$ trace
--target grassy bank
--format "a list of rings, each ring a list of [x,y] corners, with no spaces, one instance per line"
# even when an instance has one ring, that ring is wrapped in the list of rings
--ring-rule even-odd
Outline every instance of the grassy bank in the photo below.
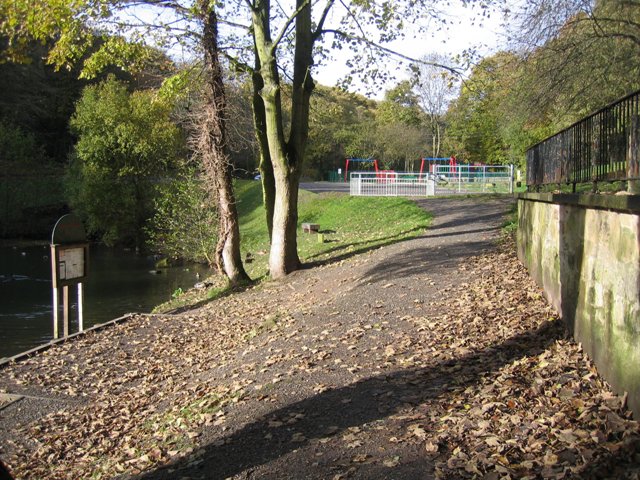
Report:
[[[359,253],[403,240],[420,234],[431,223],[431,215],[407,199],[379,197],[352,197],[344,194],[332,193],[317,194],[302,190],[299,197],[298,248],[300,259],[305,263],[331,262]],[[237,204],[240,220],[242,243],[241,248],[246,268],[252,279],[262,280],[268,273],[269,240],[262,200],[262,191],[260,181],[237,181],[236,186]],[[199,302],[215,297],[223,291],[217,284],[213,291],[185,294],[160,307],[161,311]],[[306,222],[319,224],[323,242],[317,234],[302,233],[301,224]]]
[[[345,254],[353,254],[415,236],[426,228],[432,217],[410,200],[398,198],[372,197],[371,198],[355,197],[337,193],[327,193],[317,194],[302,190],[299,199],[298,238],[298,248],[300,257],[303,262],[329,261],[342,258]],[[253,260],[245,266],[252,278],[259,278],[267,274],[267,265],[269,244],[260,184],[256,182],[242,181],[237,184],[238,205],[241,228],[243,256],[249,255]],[[302,233],[301,224],[307,222],[319,224],[325,242],[320,242],[317,234]]]

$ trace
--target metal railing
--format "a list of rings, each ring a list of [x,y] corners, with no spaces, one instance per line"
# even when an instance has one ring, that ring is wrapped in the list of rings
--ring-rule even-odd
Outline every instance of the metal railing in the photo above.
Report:
[[[353,196],[404,196],[411,197],[434,196],[434,181],[429,179],[429,174],[385,172],[373,173],[354,172],[350,174],[350,194]]]
[[[457,194],[490,193],[513,193],[513,178],[514,170],[513,165],[483,165],[479,166],[471,165],[458,165],[454,166],[444,165],[439,165],[434,168],[434,173],[436,180],[436,195]]]
[[[394,196],[419,197],[441,195],[482,193],[513,193],[513,166],[463,166],[439,166],[431,173],[367,172],[354,172],[350,174],[350,194],[354,196]]]
[[[640,90],[623,98],[600,110],[530,148],[527,152],[527,188],[537,190],[540,186],[552,184],[572,184],[574,192],[577,184],[592,183],[595,191],[598,182],[639,180],[640,176],[638,169],[638,155]]]

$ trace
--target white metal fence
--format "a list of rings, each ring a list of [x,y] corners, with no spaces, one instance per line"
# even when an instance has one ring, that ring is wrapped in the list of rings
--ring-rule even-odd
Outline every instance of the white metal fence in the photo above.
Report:
[[[513,193],[513,176],[514,170],[512,165],[479,166],[461,165],[454,166],[442,165],[436,165],[434,174],[438,180],[436,188],[436,195],[456,194],[489,193]]]
[[[513,166],[471,166],[463,165],[461,166],[437,166],[432,173],[366,172],[354,172],[350,174],[350,194],[354,196],[403,196],[412,197],[459,194],[488,193],[513,193]]]
[[[435,194],[434,190],[435,182],[426,174],[398,173],[394,172],[368,173],[355,172],[350,175],[350,194],[354,196],[432,196]]]

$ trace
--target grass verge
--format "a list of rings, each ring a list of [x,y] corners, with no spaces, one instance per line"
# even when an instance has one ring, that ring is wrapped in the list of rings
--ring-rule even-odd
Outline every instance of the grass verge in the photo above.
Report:
[[[430,225],[432,216],[410,200],[400,198],[378,197],[354,197],[344,194],[332,192],[317,194],[302,190],[299,197],[298,222],[298,252],[302,262],[328,262],[338,260],[351,255],[416,236]],[[239,181],[236,185],[242,242],[243,257],[251,260],[244,265],[250,276],[255,279],[262,278],[267,274],[268,266],[269,241],[262,199],[262,190],[259,182]],[[319,224],[321,239],[317,233],[302,233],[301,224],[306,222]]]

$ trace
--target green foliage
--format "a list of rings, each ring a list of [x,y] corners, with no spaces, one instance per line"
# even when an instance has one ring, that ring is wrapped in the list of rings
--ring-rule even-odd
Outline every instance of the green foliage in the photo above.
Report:
[[[395,169],[401,171],[414,171],[419,162],[418,161],[429,149],[427,142],[427,129],[423,126],[419,126],[407,125],[400,122],[378,125],[375,131],[378,154],[377,157],[380,161],[383,168],[388,169]]]
[[[606,1],[588,2],[584,1],[562,2],[551,2],[547,0],[539,0],[526,9],[522,21],[522,28],[513,32],[521,42],[528,42],[530,38],[542,38],[523,60],[522,70],[512,96],[511,107],[527,119],[523,126],[527,129],[545,129],[550,133],[561,129],[624,95],[640,88],[640,4],[636,2]],[[564,18],[564,23],[558,23],[558,17]]]
[[[174,165],[182,144],[179,130],[170,119],[171,105],[159,98],[154,91],[140,91],[129,93],[125,84],[110,77],[106,82],[85,89],[70,123],[71,128],[78,136],[76,151],[84,163],[98,170],[107,170],[119,177],[138,177],[162,174]]]
[[[183,289],[180,287],[178,287],[171,295],[173,299],[176,299],[183,295],[184,293]]]
[[[424,119],[424,115],[419,105],[418,99],[413,92],[411,83],[405,80],[400,83],[385,93],[385,99],[379,104],[377,119],[380,124],[387,124],[398,123],[404,125],[417,127],[422,125]]]
[[[0,121],[0,168],[3,173],[0,177],[0,237],[40,237],[50,233],[52,218],[64,212],[64,199],[61,186],[62,169],[52,163],[46,155],[42,146],[37,140],[35,135],[5,119]]]
[[[366,133],[372,129],[371,125],[374,120],[375,112],[375,102],[359,95],[346,92],[339,89],[319,86],[311,101],[310,124],[310,136],[305,159],[305,173],[315,178],[324,178],[327,171],[343,167],[345,158],[353,156],[357,157],[374,155],[374,149],[371,145],[371,139],[366,139]]]
[[[146,231],[149,237],[149,241],[152,249],[172,258],[203,263],[207,263],[212,266],[215,262],[213,254],[216,248],[218,223],[216,209],[211,201],[203,183],[197,176],[195,170],[188,170],[177,179],[158,185],[157,190],[158,194],[154,202],[155,212]]]
[[[138,189],[129,178],[120,178],[113,172],[96,168],[90,164],[85,163],[78,155],[73,155],[64,182],[65,194],[73,210],[81,216],[88,232],[92,237],[100,240],[107,245],[123,244],[141,246],[138,242],[139,229],[143,226],[137,216],[149,216],[151,211],[152,187],[146,183],[141,183]]]
[[[41,239],[50,236],[52,227],[57,218],[66,212],[64,206],[64,195],[62,183],[62,173],[53,169],[37,168],[32,171],[39,175],[6,175],[0,176],[0,238],[30,238]]]
[[[0,165],[4,172],[10,172],[15,174],[18,171],[26,172],[34,168],[40,166],[48,160],[41,144],[36,141],[35,135],[25,131],[8,120],[0,119]]]
[[[473,69],[471,77],[462,88],[458,97],[450,106],[447,116],[448,124],[447,141],[457,155],[470,162],[524,164],[524,156],[527,148],[629,92],[640,88],[640,4],[633,2],[599,1],[594,3],[584,1],[556,2],[552,0],[537,0],[522,4],[521,22],[510,32],[520,43],[516,53],[501,52],[483,60]]]
[[[419,159],[426,154],[428,147],[426,140],[429,129],[424,122],[426,118],[412,93],[408,82],[401,82],[399,86],[388,92],[386,100],[381,102],[372,101],[358,95],[346,93],[340,90],[319,87],[317,95],[312,99],[311,121],[311,129],[306,161],[306,173],[316,178],[324,178],[327,171],[343,168],[345,158],[377,158],[385,169],[412,170]]]
[[[18,127],[26,134],[32,135],[35,142],[43,147],[47,157],[61,164],[65,161],[73,140],[68,130],[68,120],[73,111],[74,105],[84,85],[68,72],[55,72],[51,67],[44,64],[42,57],[47,55],[47,46],[31,45],[25,56],[25,64],[5,63],[0,62],[0,89],[3,93],[0,105],[0,116],[14,126]]]
[[[412,172],[418,159],[427,152],[429,147],[426,141],[429,131],[426,125],[426,117],[419,104],[417,96],[413,93],[411,82],[402,80],[397,86],[386,92],[385,98],[378,106],[376,118],[376,128],[375,132],[377,156],[385,169],[394,169]]]
[[[481,61],[473,70],[469,81],[462,87],[460,95],[451,105],[448,114],[448,138],[456,156],[471,163],[496,164],[511,163],[508,148],[501,135],[500,128],[501,117],[500,102],[505,90],[508,69],[513,59],[507,54],[498,54]]]
[[[164,79],[158,91],[159,95],[173,104],[176,104],[180,102],[187,101],[192,97],[194,89],[194,85],[197,80],[197,76],[195,70],[191,68],[183,68],[176,73]]]
[[[0,18],[0,33],[7,42],[7,47],[0,51],[0,60],[22,63],[29,60],[29,51],[34,41],[43,44],[52,43],[47,53],[47,62],[59,69],[72,70],[79,66],[80,78],[94,78],[106,69],[115,66],[127,72],[141,72],[156,56],[157,51],[148,47],[139,35],[121,35],[113,30],[114,25],[122,23],[113,22],[113,16],[116,11],[126,9],[126,5],[120,6],[107,2],[95,2],[89,0],[0,0],[0,10],[3,14]],[[100,29],[95,27],[102,22],[111,28]]]
[[[71,120],[71,126],[78,138],[66,184],[71,206],[85,218],[89,232],[101,237],[106,244],[121,243],[134,243],[138,248],[143,245],[142,228],[151,214],[154,186],[177,167],[182,145],[180,132],[170,119],[171,107],[152,91],[128,92],[124,84],[111,78],[99,85],[87,87],[76,107],[76,111]]]
[[[141,72],[152,59],[157,56],[153,50],[142,44],[133,43],[128,41],[122,36],[103,36],[97,44],[95,50],[84,62],[83,68],[80,74],[80,78],[92,79],[97,77],[100,73],[113,66],[120,68],[124,71]]]

